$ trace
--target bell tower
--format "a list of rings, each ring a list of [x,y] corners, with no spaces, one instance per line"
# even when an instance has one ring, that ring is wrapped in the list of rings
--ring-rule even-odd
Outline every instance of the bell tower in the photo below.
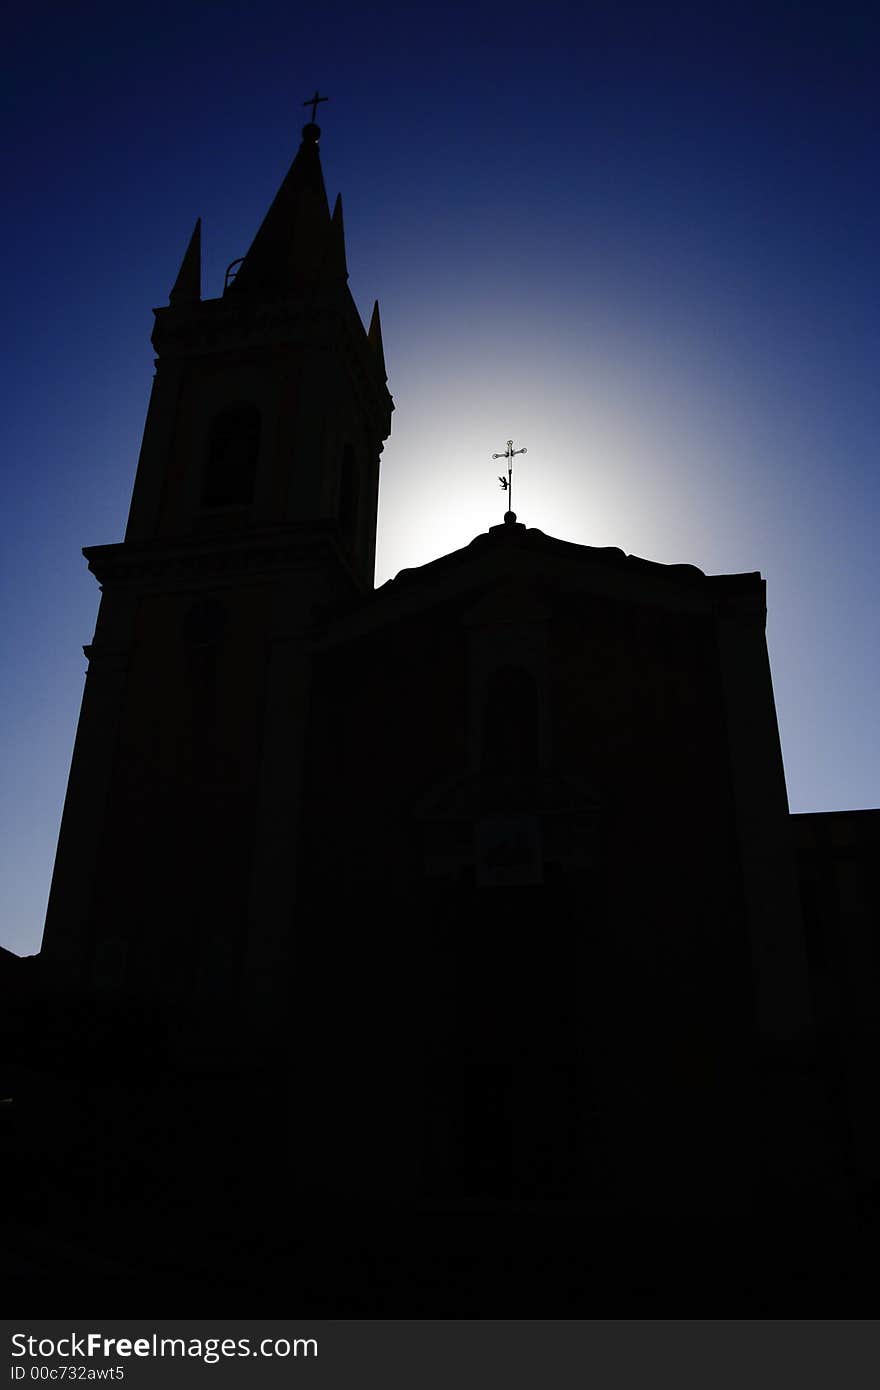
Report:
[[[391,401],[387,392],[378,304],[366,333],[348,287],[341,197],[330,214],[319,156],[320,127],[310,122],[303,129],[301,146],[247,254],[230,265],[221,297],[201,299],[201,223],[197,223],[166,307],[157,310],[152,341],[159,355],[125,542],[169,541],[199,535],[245,535],[298,523],[335,522],[340,546],[359,583],[373,584],[380,452],[390,430]]]
[[[348,287],[341,199],[330,212],[319,157],[320,128],[312,122],[247,254],[230,265],[219,297],[201,298],[201,224],[196,224],[166,306],[155,311],[156,368],[124,542],[84,550],[102,592],[73,757],[52,883],[43,950],[47,964],[90,991],[185,999],[225,1000],[251,982],[253,996],[267,1000],[294,938],[301,765],[309,700],[315,610],[373,588],[380,455],[394,408],[387,388],[378,304],[365,331]]]

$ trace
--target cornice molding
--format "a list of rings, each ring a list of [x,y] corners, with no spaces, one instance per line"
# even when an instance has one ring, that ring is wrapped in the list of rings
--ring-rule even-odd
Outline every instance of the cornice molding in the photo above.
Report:
[[[175,588],[191,584],[193,580],[234,580],[244,575],[256,579],[319,570],[332,564],[354,592],[362,592],[363,588],[340,544],[333,523],[309,523],[285,528],[276,533],[262,532],[236,537],[196,537],[158,541],[143,545],[126,542],[83,548],[90,569],[102,587]]]

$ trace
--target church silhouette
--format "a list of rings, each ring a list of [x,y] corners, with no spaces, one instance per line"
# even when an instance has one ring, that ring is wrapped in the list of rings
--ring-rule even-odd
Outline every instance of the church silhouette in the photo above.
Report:
[[[333,1316],[522,1316],[867,1311],[880,1143],[876,1119],[879,811],[789,816],[765,636],[766,588],[760,573],[717,575],[554,539],[508,514],[465,547],[373,587],[380,458],[392,417],[378,305],[365,331],[348,287],[341,200],[328,207],[314,120],[247,254],[229,267],[221,296],[202,299],[199,223],[153,333],[156,370],[124,541],[84,550],[101,590],[40,958],[2,958],[12,1102],[5,1142],[22,1198],[13,1242],[23,1287],[112,1313],[149,1306],[164,1315],[300,1312]]]

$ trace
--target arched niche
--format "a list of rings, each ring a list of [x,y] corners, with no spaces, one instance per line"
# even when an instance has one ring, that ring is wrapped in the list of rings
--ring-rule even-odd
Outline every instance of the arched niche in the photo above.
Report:
[[[249,506],[253,503],[260,443],[261,423],[259,410],[253,404],[236,404],[220,411],[213,419],[208,435],[201,502],[203,507],[210,509]]]

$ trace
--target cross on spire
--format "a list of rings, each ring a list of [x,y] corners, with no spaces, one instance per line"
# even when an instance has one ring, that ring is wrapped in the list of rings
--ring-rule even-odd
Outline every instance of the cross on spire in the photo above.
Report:
[[[508,509],[505,515],[505,522],[509,517],[515,521],[515,515],[512,510],[512,460],[517,455],[527,453],[527,448],[514,449],[512,440],[508,440],[504,452],[492,454],[492,459],[505,459],[507,463],[507,477],[499,476],[500,485],[507,495]]]
[[[312,125],[316,120],[316,113],[318,104],[328,101],[329,97],[319,95],[319,91],[316,87],[313,97],[306,100],[303,105],[312,107],[312,117],[311,115]]]

